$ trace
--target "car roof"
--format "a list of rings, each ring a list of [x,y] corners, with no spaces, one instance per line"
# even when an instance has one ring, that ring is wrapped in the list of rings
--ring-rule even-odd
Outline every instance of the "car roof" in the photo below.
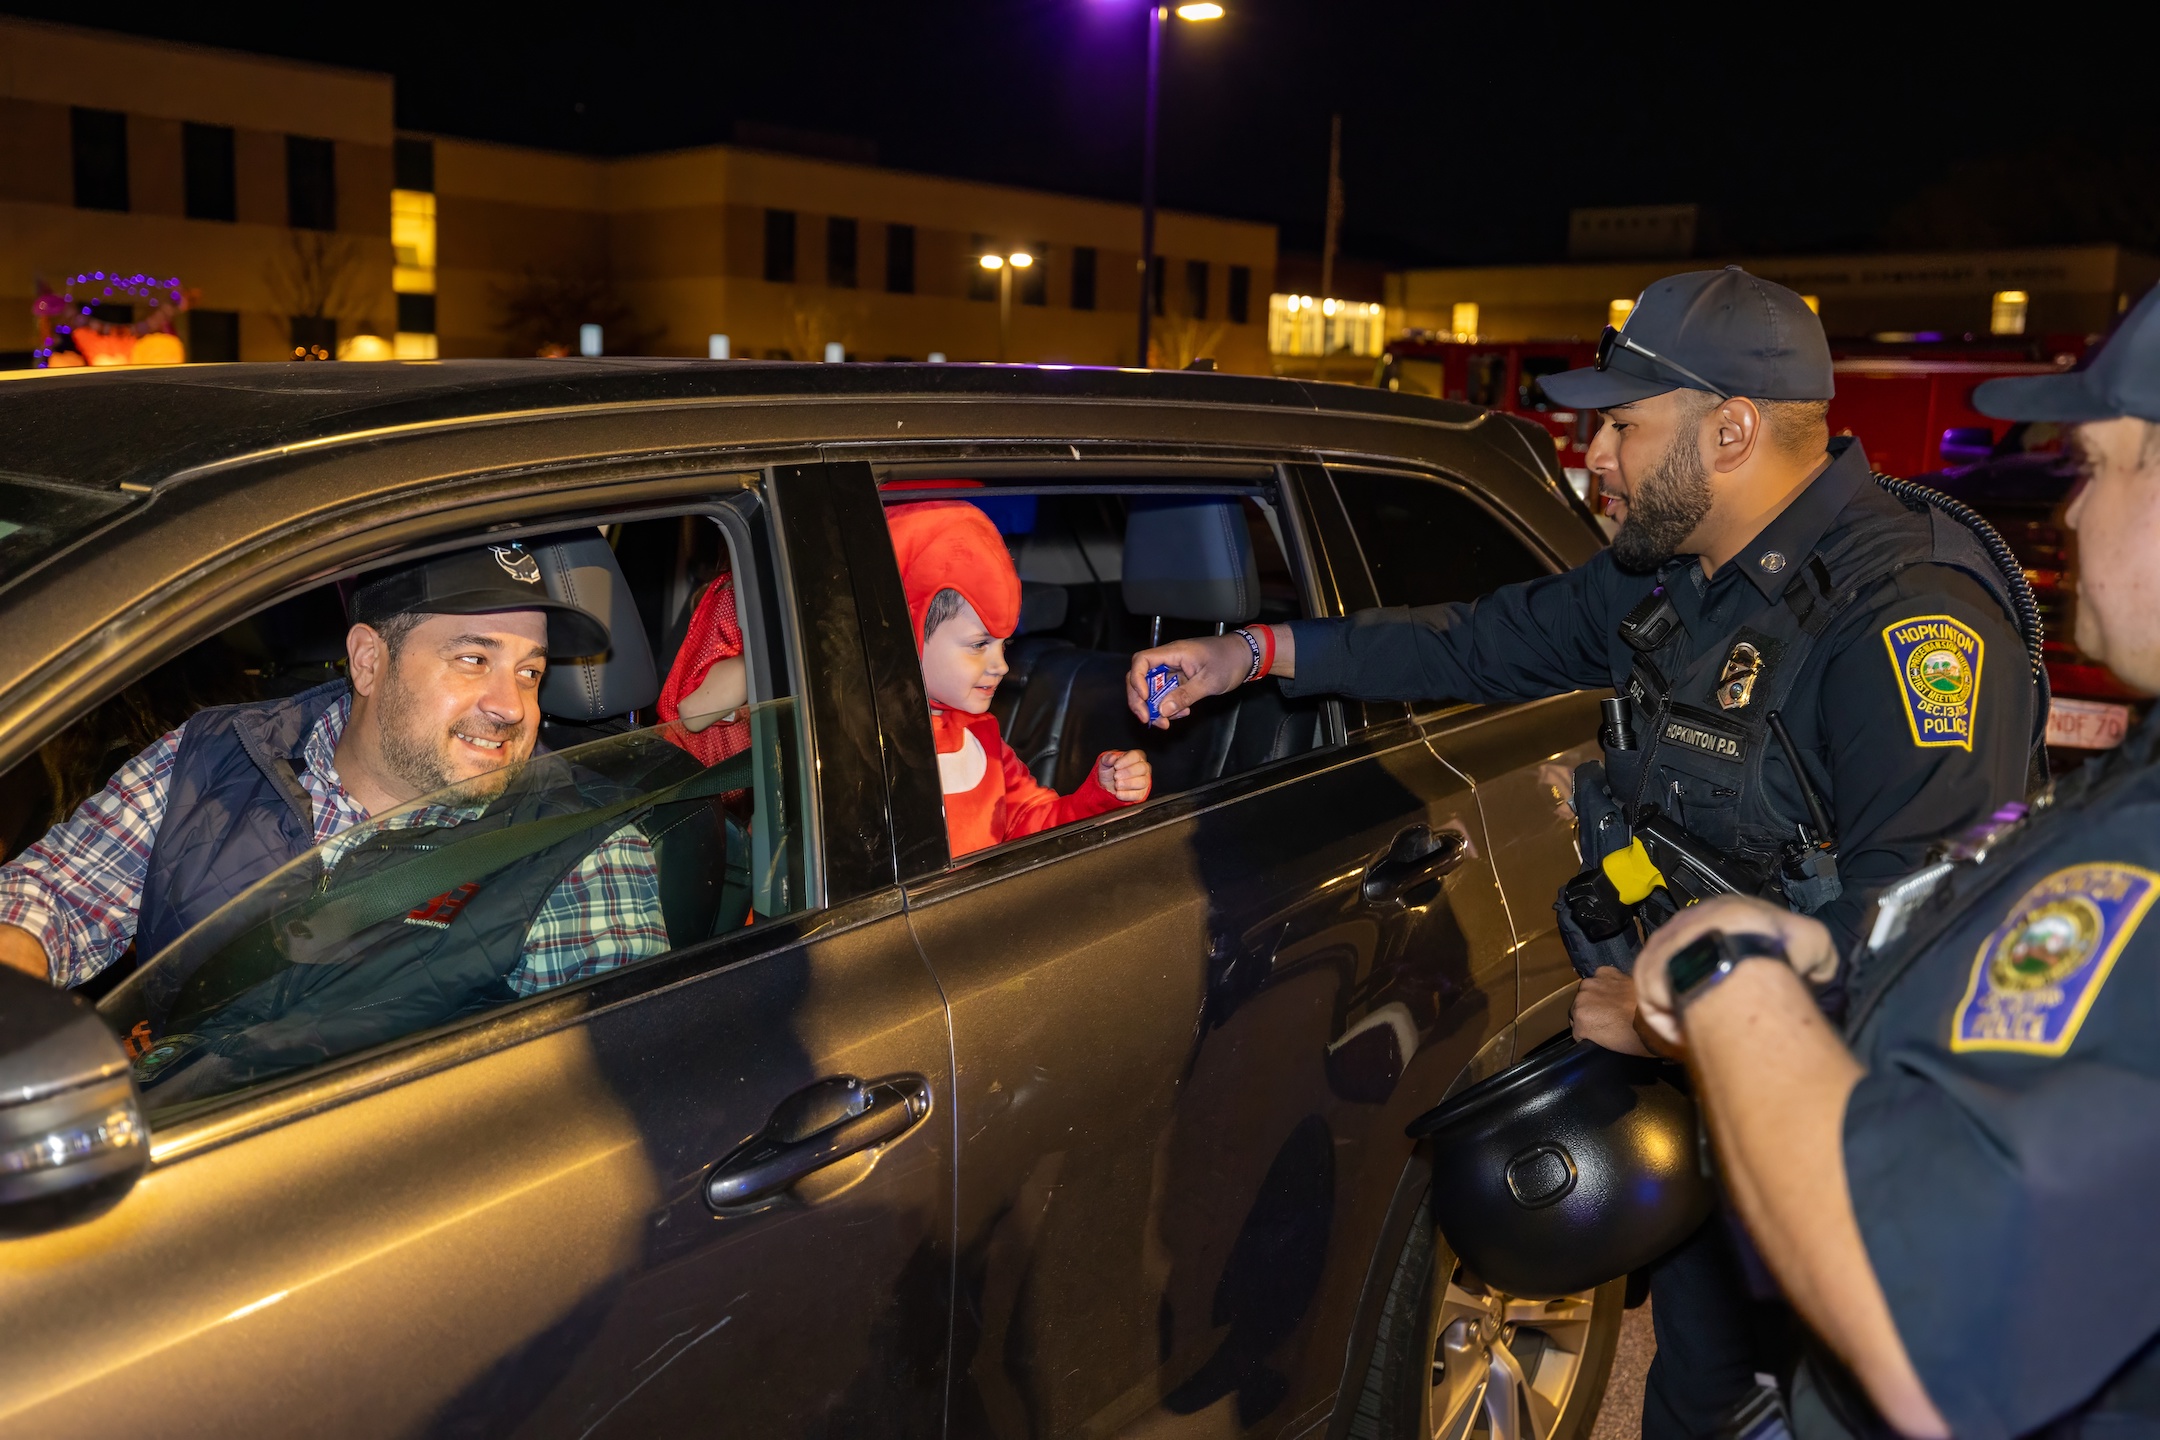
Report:
[[[1361,387],[1219,373],[1041,365],[773,362],[605,358],[418,362],[233,364],[19,373],[0,385],[0,473],[100,491],[142,487],[207,465],[358,432],[536,411],[732,399],[801,400],[928,398],[1147,402],[1348,414],[1464,426],[1482,413],[1464,404]]]

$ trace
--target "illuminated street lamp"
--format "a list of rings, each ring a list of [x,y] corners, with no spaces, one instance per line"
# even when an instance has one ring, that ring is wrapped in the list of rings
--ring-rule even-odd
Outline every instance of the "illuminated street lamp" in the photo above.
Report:
[[[1026,269],[1034,264],[1034,257],[1026,251],[1016,251],[1003,256],[994,253],[981,255],[979,262],[984,269],[998,273],[1000,294],[998,362],[1002,363],[1007,360],[1011,307],[1012,272],[1017,269]]]
[[[1137,366],[1147,367],[1151,320],[1156,282],[1154,241],[1156,176],[1156,143],[1161,36],[1163,26],[1173,13],[1169,5],[1151,4],[1148,9],[1149,23],[1143,166],[1141,292],[1139,308]],[[1176,17],[1189,22],[1203,22],[1223,19],[1225,8],[1219,3],[1189,3],[1176,6]]]

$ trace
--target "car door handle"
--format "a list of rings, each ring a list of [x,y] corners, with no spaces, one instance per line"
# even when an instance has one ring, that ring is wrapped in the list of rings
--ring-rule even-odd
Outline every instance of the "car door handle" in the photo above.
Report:
[[[846,1075],[819,1082],[782,1103],[759,1136],[715,1167],[706,1185],[708,1202],[716,1209],[738,1208],[767,1198],[821,1168],[899,1137],[928,1114],[931,1102],[929,1086],[921,1076],[906,1075],[870,1083]]]
[[[1399,835],[1386,856],[1375,862],[1367,871],[1361,888],[1364,901],[1375,904],[1393,901],[1420,884],[1442,878],[1460,865],[1468,852],[1466,838],[1458,832],[1445,829],[1435,833],[1425,826],[1414,826]]]

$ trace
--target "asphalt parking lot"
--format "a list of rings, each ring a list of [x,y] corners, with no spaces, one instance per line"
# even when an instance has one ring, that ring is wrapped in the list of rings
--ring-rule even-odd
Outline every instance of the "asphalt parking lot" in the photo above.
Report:
[[[1649,1302],[1626,1313],[1612,1371],[1591,1440],[1636,1440],[1639,1435],[1643,1390],[1650,1361],[1656,1351]]]

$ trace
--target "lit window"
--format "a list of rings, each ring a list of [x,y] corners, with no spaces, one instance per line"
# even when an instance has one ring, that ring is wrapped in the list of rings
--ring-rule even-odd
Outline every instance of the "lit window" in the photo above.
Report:
[[[1992,300],[1990,330],[1995,335],[2022,335],[2025,331],[2027,318],[2028,292],[2011,290],[1994,293]]]
[[[1636,300],[1617,297],[1609,302],[1607,324],[1615,329],[1624,328],[1635,306]]]
[[[394,357],[399,360],[433,360],[438,358],[438,337],[431,333],[397,332],[393,338]]]
[[[1387,335],[1385,307],[1379,304],[1278,293],[1269,296],[1269,346],[1271,353],[1282,356],[1354,355],[1375,358],[1384,352]]]
[[[1474,302],[1458,302],[1452,305],[1452,337],[1458,341],[1475,341],[1479,334],[1479,305]]]
[[[1820,316],[1820,297],[1816,295],[1802,295],[1802,300],[1812,313]]]
[[[393,290],[405,294],[432,294],[435,290],[436,246],[436,196],[428,192],[398,189],[392,191],[392,239],[394,254]]]

